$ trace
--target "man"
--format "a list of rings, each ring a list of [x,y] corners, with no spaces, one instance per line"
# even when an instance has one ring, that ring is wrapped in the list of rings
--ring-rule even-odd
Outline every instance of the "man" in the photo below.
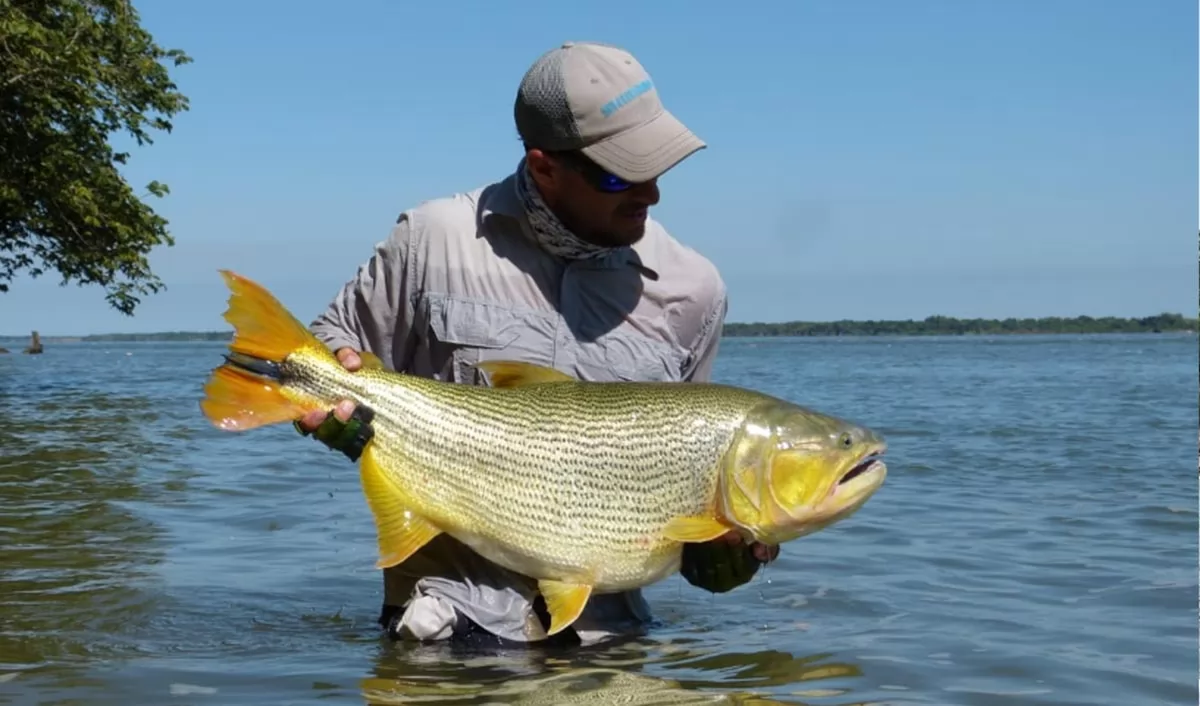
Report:
[[[713,264],[677,241],[647,213],[659,200],[658,177],[706,145],[663,108],[651,78],[630,53],[602,44],[567,43],[539,58],[524,76],[515,104],[515,121],[526,151],[514,174],[487,187],[424,203],[401,214],[392,232],[311,327],[350,370],[360,367],[359,350],[375,353],[390,369],[467,384],[478,384],[474,364],[486,359],[518,359],[554,367],[586,380],[701,381],[709,378],[727,308],[725,287]],[[465,639],[507,644],[545,641],[548,618],[534,582],[489,562],[444,534],[401,565],[385,570],[382,625],[394,639]],[[682,573],[692,583],[718,592],[746,582],[778,549],[744,545],[733,534],[687,552]],[[640,591],[594,596],[573,627],[555,636],[554,642],[585,642],[643,631],[651,616]],[[355,460],[370,433],[370,413],[344,401],[331,415],[316,413],[296,424]]]

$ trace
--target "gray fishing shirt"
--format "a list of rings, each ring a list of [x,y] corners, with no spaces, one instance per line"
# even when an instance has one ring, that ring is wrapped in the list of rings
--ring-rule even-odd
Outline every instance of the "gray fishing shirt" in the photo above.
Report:
[[[426,202],[401,214],[393,230],[311,326],[313,331],[332,350],[344,347],[373,352],[392,370],[465,384],[482,384],[472,366],[485,359],[515,359],[552,367],[581,379],[603,381],[703,381],[709,378],[727,308],[725,285],[712,262],[676,240],[658,222],[648,218],[642,241],[587,259],[561,259],[539,246],[515,189],[516,174],[476,190]],[[489,562],[443,533],[401,565],[384,570],[385,605],[405,606],[399,632],[418,639],[444,639],[463,625],[454,610],[499,637],[525,642],[546,637],[532,607],[537,583]],[[642,632],[651,615],[640,591],[594,595],[574,627],[584,642]]]

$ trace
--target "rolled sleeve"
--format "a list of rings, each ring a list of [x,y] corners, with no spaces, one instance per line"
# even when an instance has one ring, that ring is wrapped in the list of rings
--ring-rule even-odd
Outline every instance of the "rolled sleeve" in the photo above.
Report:
[[[330,304],[310,325],[310,329],[331,351],[347,347],[360,351],[368,351],[378,356],[393,369],[403,369],[412,353],[411,331],[413,318],[413,307],[410,295],[415,264],[412,257],[412,228],[408,215],[401,215],[387,239],[377,244],[372,257],[360,266],[355,276],[343,285]]]
[[[684,382],[707,382],[711,380],[713,366],[718,352],[728,308],[727,289],[719,276],[714,276],[714,280],[708,292],[710,305],[704,309],[704,315],[700,323],[695,341],[690,348],[690,364],[683,377]]]
[[[727,302],[723,297],[719,304],[712,311],[693,353],[693,365],[684,380],[688,382],[710,382],[713,367],[719,348],[723,325],[727,311]]]

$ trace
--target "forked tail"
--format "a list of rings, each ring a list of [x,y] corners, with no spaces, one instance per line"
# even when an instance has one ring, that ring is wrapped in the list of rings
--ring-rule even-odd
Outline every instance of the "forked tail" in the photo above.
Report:
[[[220,270],[231,294],[223,318],[235,328],[225,363],[215,369],[204,388],[204,396],[200,403],[201,410],[214,426],[226,430],[238,431],[298,419],[315,407],[312,403],[306,403],[297,395],[288,395],[281,382],[280,364],[291,354],[302,350],[318,356],[334,358],[327,348],[268,291],[256,283],[228,270]]]

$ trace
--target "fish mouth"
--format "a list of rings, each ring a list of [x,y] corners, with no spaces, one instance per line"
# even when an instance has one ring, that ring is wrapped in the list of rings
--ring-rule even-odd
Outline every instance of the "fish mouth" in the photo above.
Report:
[[[886,469],[883,459],[886,447],[880,446],[869,451],[860,459],[858,463],[849,469],[838,481],[835,487],[843,486],[869,473]]]

